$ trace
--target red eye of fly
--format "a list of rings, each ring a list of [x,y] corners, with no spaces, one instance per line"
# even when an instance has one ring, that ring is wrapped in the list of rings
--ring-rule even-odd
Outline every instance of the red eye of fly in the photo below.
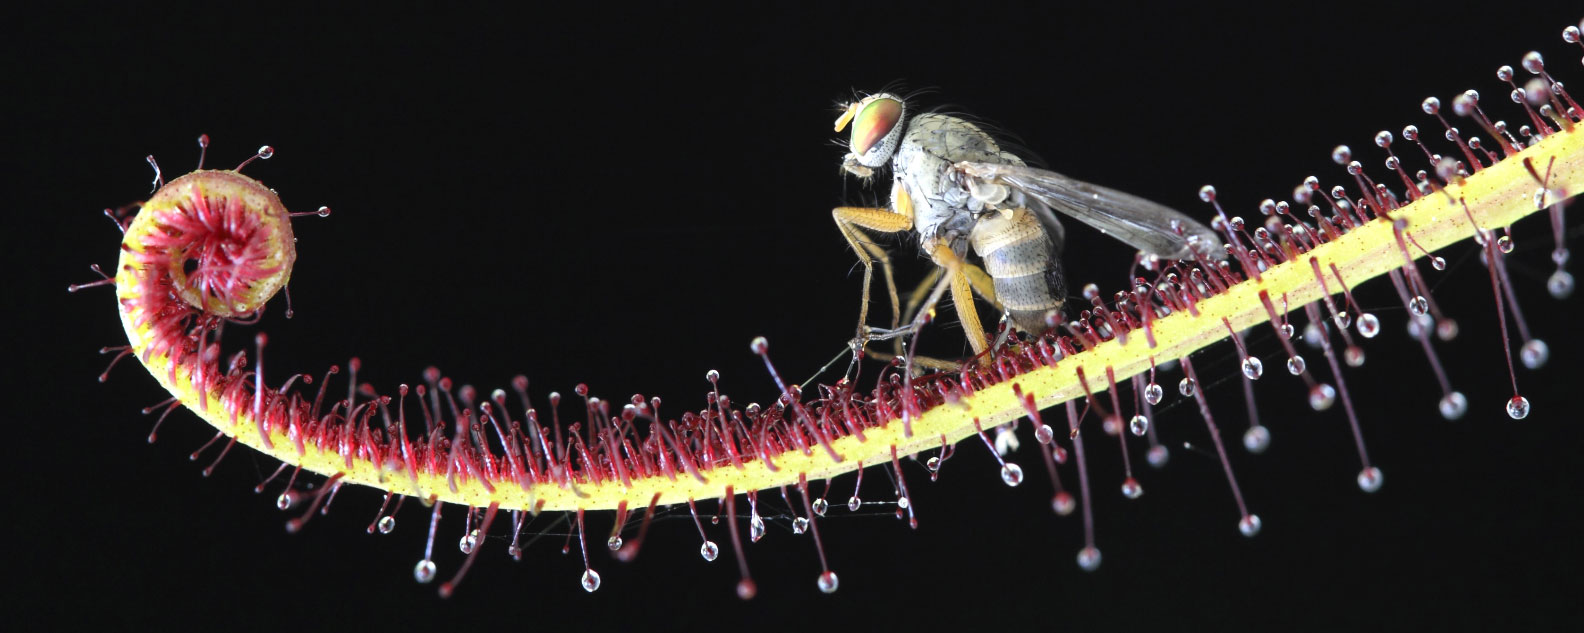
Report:
[[[851,148],[854,153],[861,156],[893,130],[899,121],[902,111],[902,104],[897,100],[886,98],[878,98],[865,105],[854,119],[852,129]]]

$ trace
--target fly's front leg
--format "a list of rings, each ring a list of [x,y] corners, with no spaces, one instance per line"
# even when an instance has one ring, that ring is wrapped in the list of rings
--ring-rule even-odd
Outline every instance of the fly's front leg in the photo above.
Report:
[[[913,229],[912,217],[899,214],[883,208],[839,207],[831,212],[839,230],[857,255],[864,268],[859,320],[857,330],[857,340],[862,342],[867,336],[867,316],[875,260],[879,261],[888,290],[892,308],[891,327],[895,328],[900,317],[900,304],[889,257],[885,250],[868,240],[862,229],[891,233],[907,231]]]

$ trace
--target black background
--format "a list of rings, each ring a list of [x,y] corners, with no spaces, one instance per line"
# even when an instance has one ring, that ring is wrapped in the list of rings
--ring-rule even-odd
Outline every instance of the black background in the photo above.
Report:
[[[587,630],[972,626],[1095,629],[1578,628],[1584,613],[1568,583],[1579,568],[1577,430],[1578,295],[1559,303],[1544,293],[1550,230],[1538,219],[1517,226],[1511,268],[1532,326],[1552,344],[1552,364],[1518,375],[1535,413],[1518,423],[1501,413],[1507,391],[1488,283],[1469,243],[1444,250],[1453,269],[1429,275],[1464,336],[1438,348],[1472,409],[1455,424],[1436,416],[1434,383],[1388,286],[1367,284],[1358,296],[1385,324],[1364,368],[1347,373],[1385,489],[1365,496],[1342,411],[1310,413],[1268,333],[1255,331],[1249,343],[1269,369],[1258,396],[1275,441],[1263,457],[1232,448],[1234,465],[1265,533],[1245,540],[1215,460],[1179,447],[1205,438],[1192,407],[1168,406],[1156,424],[1177,449],[1165,471],[1140,470],[1147,495],[1124,501],[1114,444],[1092,442],[1102,568],[1092,575],[1076,568],[1080,522],[1051,515],[1042,468],[1023,454],[1029,482],[1008,490],[982,447],[966,443],[935,485],[908,465],[921,528],[913,532],[884,512],[854,516],[839,509],[821,524],[841,591],[818,594],[813,549],[781,519],[749,553],[761,595],[741,604],[723,525],[711,529],[723,556],[706,565],[685,512],[656,522],[642,557],[629,566],[592,551],[605,585],[592,596],[579,588],[576,556],[558,552],[566,528],[539,523],[545,536],[515,565],[495,537],[454,599],[412,582],[426,516],[410,503],[392,536],[364,536],[380,495],[350,488],[301,535],[286,536],[272,497],[249,492],[272,461],[238,448],[209,480],[185,456],[211,434],[188,414],[177,414],[152,447],[138,409],[164,398],[146,373],[129,362],[99,386],[97,349],[122,337],[107,288],[67,296],[63,288],[114,262],[117,233],[97,211],[148,195],[150,152],[173,177],[194,164],[198,133],[211,135],[210,166],[230,166],[267,142],[277,157],[248,168],[300,212],[329,204],[336,215],[298,220],[297,319],[269,315],[271,381],[361,356],[367,380],[387,391],[433,364],[486,389],[526,372],[537,396],[585,381],[603,396],[662,395],[673,412],[699,406],[713,367],[739,402],[773,398],[773,387],[746,344],[764,334],[781,369],[797,381],[841,350],[854,322],[859,277],[827,209],[875,201],[877,193],[840,174],[834,104],[897,79],[937,90],[922,101],[956,106],[1011,129],[1051,168],[1203,214],[1197,187],[1214,182],[1232,213],[1245,215],[1313,173],[1341,185],[1329,149],[1348,142],[1380,177],[1374,131],[1435,123],[1417,111],[1422,97],[1480,88],[1489,110],[1516,121],[1493,70],[1538,47],[1563,79],[1583,85],[1577,57],[1557,36],[1578,11],[1526,2],[1521,11],[1454,12],[1439,5],[1385,9],[1307,5],[1297,11],[974,5],[712,11],[610,6],[518,16],[387,7],[326,16],[322,9],[63,11],[8,20],[5,37],[8,315],[10,578],[27,586],[4,596],[11,619],[146,628],[180,623],[214,629],[389,630],[490,625]],[[1067,265],[1072,282],[1120,278],[1128,249],[1070,226]],[[1233,350],[1224,344],[1195,357],[1231,437],[1244,425]],[[455,569],[461,516],[442,522],[441,575]],[[927,269],[898,243],[908,281]],[[887,494],[882,474],[870,473],[865,498]],[[833,502],[850,495],[851,476],[837,479]]]

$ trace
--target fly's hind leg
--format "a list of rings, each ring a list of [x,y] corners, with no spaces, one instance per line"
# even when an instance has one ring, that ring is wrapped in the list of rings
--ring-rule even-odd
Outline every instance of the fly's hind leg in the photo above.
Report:
[[[995,294],[993,279],[980,266],[963,260],[960,267],[974,293],[1000,311],[1002,307]],[[914,321],[920,305],[947,272],[946,267],[936,266],[926,277],[909,295],[903,313],[904,317],[910,324]],[[913,363],[930,369],[953,371],[960,368],[959,362],[916,355],[910,357]],[[904,336],[887,336],[893,340],[892,353],[874,352],[870,354],[878,360],[886,360],[904,357],[903,343]],[[910,330],[906,327],[901,330]]]
[[[982,354],[990,347],[975,306],[973,296],[973,285],[968,270],[972,265],[965,261],[944,243],[936,242],[929,249],[930,255],[937,265],[943,268],[950,284],[953,304],[975,356]],[[934,300],[933,296],[918,308],[921,314],[933,309]]]
[[[962,265],[963,272],[974,293],[1000,311],[1004,308],[996,296],[993,279],[980,266],[963,260]],[[910,294],[903,313],[910,322],[916,314],[920,303],[924,301],[933,286],[937,284],[946,272],[945,267],[936,267]]]

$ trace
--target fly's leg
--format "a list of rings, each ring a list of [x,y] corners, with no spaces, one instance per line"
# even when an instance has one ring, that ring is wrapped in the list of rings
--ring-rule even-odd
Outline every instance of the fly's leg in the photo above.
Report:
[[[872,351],[868,353],[871,358],[880,361],[890,361],[896,358],[907,358],[910,364],[910,368],[915,376],[924,373],[917,368],[943,372],[955,372],[961,369],[962,363],[954,361],[914,354],[908,358],[900,354],[894,355],[889,352]]]
[[[973,300],[973,285],[966,270],[972,265],[960,258],[945,242],[937,242],[930,249],[930,255],[937,265],[945,269],[950,283],[950,289],[954,306],[975,356],[982,354],[990,347],[986,337]],[[929,301],[920,307],[920,313],[933,309],[933,301]]]
[[[925,299],[932,289],[940,280],[945,273],[945,268],[935,267],[909,295],[903,313],[910,322],[917,313],[917,308]]]
[[[997,310],[1002,310],[1002,306],[996,296],[993,279],[980,266],[964,261],[963,271],[973,291],[982,299],[989,303]],[[936,267],[914,290],[909,296],[903,313],[910,322],[916,314],[919,305],[926,297],[932,288],[946,272],[946,268]]]
[[[996,297],[992,278],[978,265],[964,261],[963,271],[975,293],[998,310],[1003,309]],[[905,319],[912,323],[918,312],[918,308],[946,272],[945,267],[935,267],[908,297],[903,313]],[[959,362],[914,355],[913,362],[930,369],[941,370],[955,370],[960,368]],[[871,336],[871,340],[890,338],[894,340],[892,353],[870,352],[873,357],[882,361],[904,356],[902,336]],[[910,326],[901,329],[911,331]]]
[[[881,208],[839,207],[831,211],[839,230],[857,255],[864,268],[859,320],[853,348],[855,355],[861,350],[867,337],[867,318],[872,282],[874,262],[879,261],[889,293],[892,309],[891,325],[894,330],[900,318],[900,306],[890,259],[886,251],[868,240],[863,229],[889,233],[908,231],[913,228],[912,217]]]
[[[875,360],[890,361],[900,358],[905,360],[905,370],[912,375],[922,374],[925,368],[940,371],[957,371],[962,367],[959,362],[918,355],[911,350],[905,355],[902,350],[902,339],[911,336],[916,343],[918,334],[926,324],[934,319],[934,307],[950,285],[950,280],[944,278],[948,269],[936,266],[925,282],[913,293],[908,310],[908,322],[901,327],[888,330],[868,328],[869,340],[883,340],[890,339],[896,341],[896,353],[880,352],[869,352]],[[913,309],[921,304],[924,308],[917,310]]]

